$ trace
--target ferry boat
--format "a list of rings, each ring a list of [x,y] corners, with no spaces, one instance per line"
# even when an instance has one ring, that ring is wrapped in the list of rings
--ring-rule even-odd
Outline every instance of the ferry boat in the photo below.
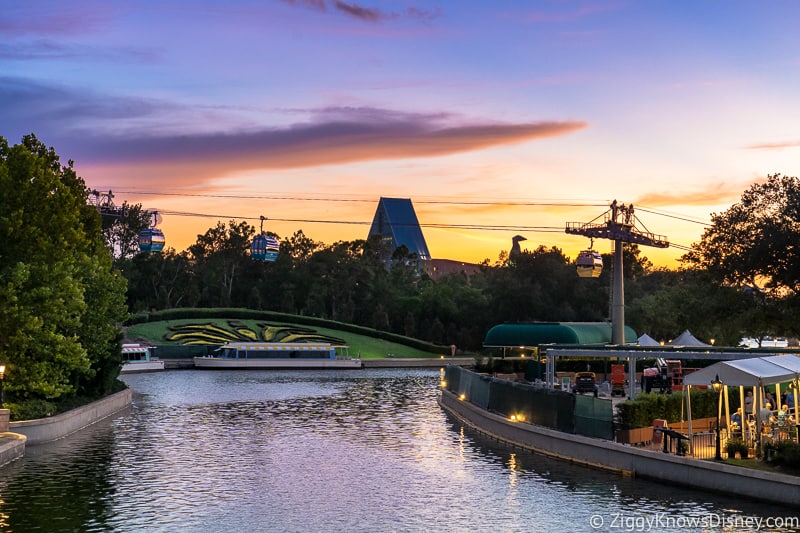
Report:
[[[157,358],[152,355],[152,348],[148,346],[137,344],[122,344],[122,356],[123,364],[121,370],[121,374],[144,372],[148,372],[164,370],[164,361]]]
[[[285,342],[263,343],[236,342],[226,344],[219,349],[215,351],[214,355],[194,357],[195,368],[207,368],[270,369],[353,369],[362,367],[361,359],[349,357],[346,346],[335,346],[328,343],[291,343]]]

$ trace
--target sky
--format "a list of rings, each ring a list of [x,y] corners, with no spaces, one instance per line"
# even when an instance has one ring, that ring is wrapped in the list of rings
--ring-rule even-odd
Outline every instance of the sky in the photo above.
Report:
[[[712,217],[738,202],[744,191],[774,173],[800,177],[800,3],[789,1],[615,1],[253,0],[4,0],[0,9],[0,135],[14,145],[31,132],[74,166],[90,188],[113,192],[115,204],[136,203],[159,212],[168,247],[184,250],[218,222],[246,221],[285,238],[300,230],[309,238],[327,244],[366,238],[380,197],[411,198],[433,258],[494,263],[516,235],[527,237],[522,249],[557,246],[572,258],[589,246],[608,254],[613,244],[564,233],[566,222],[603,222],[612,201],[634,206],[638,229],[667,237],[670,248],[642,247],[642,253],[656,265],[675,269],[691,244],[700,240]]]

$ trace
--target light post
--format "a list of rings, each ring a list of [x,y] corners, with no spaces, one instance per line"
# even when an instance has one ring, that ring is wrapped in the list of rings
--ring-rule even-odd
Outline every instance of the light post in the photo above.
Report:
[[[0,409],[4,409],[3,394],[3,386],[5,370],[5,364],[0,364]]]
[[[718,373],[714,379],[711,383],[713,389],[718,395],[718,401],[716,423],[716,439],[715,460],[722,460],[721,453],[720,419],[720,408],[722,385],[723,385],[719,378]]]

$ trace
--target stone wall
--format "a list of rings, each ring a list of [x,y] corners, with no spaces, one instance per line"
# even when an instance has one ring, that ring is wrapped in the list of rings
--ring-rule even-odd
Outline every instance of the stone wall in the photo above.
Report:
[[[131,389],[127,389],[73,410],[51,417],[41,419],[13,422],[9,423],[9,431],[26,436],[28,445],[38,444],[53,441],[64,437],[118,412],[130,406],[132,394]]]
[[[800,477],[756,470],[634,447],[606,440],[565,433],[528,423],[512,422],[507,418],[484,410],[466,401],[461,401],[455,394],[442,389],[439,405],[468,425],[496,439],[540,453],[579,464],[589,465],[624,474],[707,490],[736,495],[742,495],[742,487],[748,487],[747,492],[753,498],[800,507]]]

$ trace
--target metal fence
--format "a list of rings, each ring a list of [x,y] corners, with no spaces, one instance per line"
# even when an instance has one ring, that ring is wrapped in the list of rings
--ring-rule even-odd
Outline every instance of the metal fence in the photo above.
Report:
[[[510,381],[476,373],[452,364],[445,369],[445,388],[463,399],[483,409],[517,420],[532,423],[565,432],[606,439],[613,440],[613,413],[612,404],[610,400],[572,394],[564,391],[552,390],[537,386]]]

